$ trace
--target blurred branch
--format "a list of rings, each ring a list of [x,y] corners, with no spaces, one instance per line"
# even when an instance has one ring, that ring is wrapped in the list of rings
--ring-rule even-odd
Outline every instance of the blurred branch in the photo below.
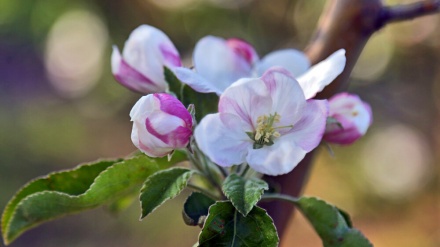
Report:
[[[379,18],[378,23],[379,28],[388,23],[413,19],[417,17],[435,13],[440,11],[440,0],[428,0],[426,1],[422,1],[414,3],[403,5],[392,6],[388,7],[384,7],[381,18]]]
[[[412,4],[389,7],[383,5],[382,0],[329,0],[321,16],[314,36],[305,51],[311,62],[315,64],[321,61],[340,48],[344,48],[346,51],[347,62],[343,73],[322,92],[318,94],[316,98],[328,98],[337,93],[348,88],[349,76],[361,53],[369,38],[379,29],[388,23],[415,18],[421,16],[439,11],[440,5],[440,0],[420,2]],[[265,179],[277,187],[281,188],[281,193],[296,197],[300,195],[308,176],[315,152],[308,154],[304,160],[290,173],[285,175],[274,177],[266,176]],[[283,240],[283,236],[293,213],[293,206],[284,202],[275,201],[262,203],[261,204],[268,212],[274,220],[276,226],[281,240]]]

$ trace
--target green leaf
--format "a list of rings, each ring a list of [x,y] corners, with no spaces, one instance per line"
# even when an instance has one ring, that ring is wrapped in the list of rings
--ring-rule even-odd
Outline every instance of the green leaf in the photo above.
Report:
[[[3,212],[2,221],[2,233],[5,244],[9,244],[27,230],[42,223],[65,215],[74,213],[93,208],[113,201],[121,196],[123,196],[135,186],[139,186],[149,175],[159,170],[167,168],[171,165],[186,159],[186,157],[183,153],[175,154],[172,161],[168,162],[166,158],[154,159],[141,154],[124,161],[99,161],[79,166],[71,170],[49,174],[48,176],[37,179],[30,182],[21,189],[10,201]]]
[[[165,79],[169,86],[171,92],[173,92],[177,95],[180,91],[183,84],[168,67],[164,66],[164,75]]]
[[[185,188],[189,180],[195,171],[190,169],[182,168],[171,168],[171,169],[160,171],[156,173],[149,177],[145,182],[141,190],[140,199],[142,211],[141,219],[145,217],[166,201],[175,197]]]
[[[239,212],[245,216],[248,214],[260,199],[265,190],[268,190],[268,184],[264,181],[260,179],[256,178],[246,179],[236,174],[232,174],[226,178],[223,184],[222,190],[226,196],[232,203]]]
[[[198,192],[193,192],[187,199],[184,204],[184,208],[183,209],[182,214],[184,221],[187,225],[194,226],[198,225],[203,226],[204,221],[204,217],[208,216],[208,211],[210,206],[215,203],[215,201],[202,193]]]
[[[210,207],[208,216],[203,227],[202,231],[199,236],[199,246],[202,247],[229,246],[255,246],[274,247],[278,246],[279,239],[273,222],[265,210],[257,206],[255,206],[247,216],[243,217],[230,202],[218,202]]]
[[[306,197],[302,197],[295,203],[299,209],[310,222],[322,240],[324,247],[341,247],[346,246],[367,247],[371,247],[372,245],[358,230],[351,228],[351,222],[347,222],[348,216],[347,214],[343,215],[338,208],[332,205],[328,204],[324,201],[316,198]]]
[[[208,114],[218,112],[218,103],[219,97],[214,93],[200,93],[195,91],[189,86],[185,85],[183,89],[182,102],[185,105],[194,104],[196,107],[196,120],[200,122],[201,119]]]

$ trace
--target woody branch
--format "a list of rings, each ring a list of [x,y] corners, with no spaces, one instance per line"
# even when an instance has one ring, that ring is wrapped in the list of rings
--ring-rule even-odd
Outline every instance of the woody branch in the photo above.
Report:
[[[344,71],[333,83],[326,87],[324,91],[317,95],[317,98],[328,98],[341,91],[347,89],[351,72],[368,40],[375,32],[389,23],[411,19],[440,11],[440,0],[423,1],[405,5],[389,6],[384,6],[381,0],[329,0],[321,16],[314,36],[305,51],[310,60],[314,64],[324,59],[338,49],[343,48],[346,50],[347,63]],[[281,193],[287,194],[293,196],[298,196],[301,192],[307,179],[307,176],[310,171],[311,163],[316,152],[313,152],[308,154],[304,160],[290,173],[282,176],[274,177],[266,176],[267,180],[277,187],[281,189]],[[277,228],[281,241],[294,209],[291,204],[279,201],[260,204],[266,208],[273,219]]]

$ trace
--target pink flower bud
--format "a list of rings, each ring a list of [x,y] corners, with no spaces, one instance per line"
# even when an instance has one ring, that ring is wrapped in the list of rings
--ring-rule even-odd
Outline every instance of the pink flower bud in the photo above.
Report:
[[[149,156],[154,157],[162,157],[177,149],[183,148],[188,145],[192,132],[192,117],[188,111],[180,101],[169,94],[161,93],[157,93],[144,96],[135,104],[130,113],[131,121],[133,121],[133,127],[131,137],[133,143],[136,147]]]
[[[351,144],[364,135],[372,122],[372,113],[371,108],[368,104],[364,102],[356,95],[345,93],[340,93],[329,99],[329,116],[335,119],[339,123],[332,123],[327,125],[323,139],[328,142],[344,145]]]
[[[168,85],[165,79],[164,72],[164,66],[171,69],[182,66],[179,54],[175,47],[168,37],[161,31],[151,26],[145,25],[141,25],[132,32],[126,42],[122,55],[116,46],[114,46],[111,61],[113,74],[118,82],[133,91],[145,94],[161,92],[165,92],[168,89]]]
[[[258,55],[254,49],[250,44],[243,40],[236,38],[231,38],[226,40],[226,45],[235,52],[236,55],[242,58],[251,66],[259,60],[259,59]]]

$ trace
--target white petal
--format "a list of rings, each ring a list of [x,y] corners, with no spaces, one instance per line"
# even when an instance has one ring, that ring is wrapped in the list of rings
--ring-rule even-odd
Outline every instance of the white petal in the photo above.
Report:
[[[165,143],[151,134],[146,130],[145,124],[138,122],[134,122],[131,137],[133,144],[139,149],[146,154],[151,157],[162,157],[166,155],[172,151],[173,147]]]
[[[299,111],[303,108],[306,101],[302,90],[298,83],[291,75],[288,71],[283,68],[279,67],[274,67],[266,71],[267,72],[261,78],[264,82],[268,91],[269,91],[273,102],[272,105],[271,114],[276,112],[281,116],[281,120],[280,125],[283,126],[291,125],[298,120],[300,116]]]
[[[265,84],[260,78],[245,78],[234,83],[231,87],[227,88],[220,98],[219,103],[219,113],[228,113],[233,114],[241,118],[247,125],[245,131],[251,131],[255,130],[257,118],[263,115],[271,114],[272,101],[270,93]]]
[[[245,59],[235,52],[232,48],[228,46],[226,40],[216,37],[208,36],[201,39],[196,45],[194,53],[194,63],[197,73],[199,74],[209,82],[214,85],[209,88],[217,88],[223,91],[230,85],[237,80],[244,77],[249,77],[251,74],[251,65]]]
[[[340,74],[341,74],[345,66],[346,60],[345,53],[345,49],[340,49],[334,53],[324,60],[313,66],[304,74],[299,77],[298,80],[302,88],[307,99],[313,98],[318,92],[320,92],[329,84]]]
[[[293,49],[286,49],[282,50],[278,50],[268,54],[255,66],[255,70],[258,75],[262,75],[265,71],[274,66],[278,66],[282,67],[286,69],[295,77],[297,77],[305,73],[310,67],[310,62],[303,52]]]
[[[112,72],[113,74],[117,74],[119,70],[122,58],[119,50],[116,45],[112,46],[111,64]]]
[[[171,56],[173,54],[178,57],[177,51],[172,43],[164,33],[158,29],[147,25],[141,25],[132,32],[125,44],[122,56],[125,61],[132,67],[157,84],[167,85],[164,78],[163,67],[165,65],[170,66],[177,61],[172,61]]]
[[[204,117],[196,128],[195,131],[195,138],[199,147],[212,161],[221,166],[230,166],[237,164],[244,163],[248,147],[252,145],[252,141],[247,135],[244,130],[243,122],[236,116],[231,114],[224,114],[218,113],[216,114],[210,114]]]
[[[303,159],[307,152],[297,145],[291,140],[287,137],[282,136],[275,140],[275,144],[271,146],[265,146],[260,149],[254,149],[250,148],[246,159],[249,165],[255,170],[261,173],[275,176],[284,174],[289,172],[293,170],[302,159]]]
[[[308,152],[314,149],[320,142],[324,133],[326,124],[326,120],[328,115],[328,105],[327,100],[308,100],[306,105],[300,113],[301,118],[298,122],[294,123],[294,127],[289,132],[287,136],[303,149]]]
[[[175,74],[178,79],[192,88],[196,91],[203,93],[209,93],[214,92],[220,95],[223,91],[218,88],[217,85],[208,81],[200,75],[194,71],[186,68],[181,67],[173,69]]]

